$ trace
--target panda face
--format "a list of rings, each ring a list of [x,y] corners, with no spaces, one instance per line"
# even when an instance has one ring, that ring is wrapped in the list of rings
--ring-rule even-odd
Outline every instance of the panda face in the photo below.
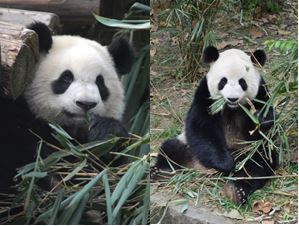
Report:
[[[92,114],[120,119],[124,110],[123,97],[123,89],[111,56],[107,48],[93,41],[78,37],[72,36],[54,36],[52,47],[47,54],[43,55],[37,68],[34,79],[25,92],[25,97],[31,109],[36,116],[42,119],[64,125],[81,125],[86,123],[86,114]]]
[[[208,88],[212,99],[216,99],[221,95],[227,102],[228,107],[234,108],[239,106],[238,103],[242,104],[246,103],[246,98],[252,99],[257,95],[261,78],[260,74],[257,69],[254,65],[251,59],[247,54],[240,50],[235,49],[231,49],[220,53],[216,60],[212,63],[209,71],[207,77]]]

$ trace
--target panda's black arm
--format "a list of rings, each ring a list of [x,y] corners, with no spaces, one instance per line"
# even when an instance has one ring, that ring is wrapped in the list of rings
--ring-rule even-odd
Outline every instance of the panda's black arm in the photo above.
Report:
[[[95,116],[91,123],[88,136],[88,141],[94,141],[107,139],[110,137],[115,136],[127,138],[129,135],[125,128],[123,126],[120,121],[113,118],[107,117]]]
[[[186,134],[187,142],[190,148],[193,153],[203,165],[209,168],[214,168],[220,171],[225,172],[229,172],[234,166],[234,161],[227,147],[221,123],[221,116],[218,114],[212,116],[208,114],[208,109],[212,102],[210,98],[210,94],[207,85],[207,81],[205,76],[201,81],[196,91],[193,102],[191,108],[188,113],[186,123]]]

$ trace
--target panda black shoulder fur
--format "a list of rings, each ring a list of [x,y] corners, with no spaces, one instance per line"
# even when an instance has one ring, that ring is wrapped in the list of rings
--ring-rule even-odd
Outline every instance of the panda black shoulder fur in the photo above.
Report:
[[[134,49],[125,38],[115,38],[109,46],[103,46],[96,42],[81,37],[64,35],[52,36],[48,27],[42,23],[37,22],[30,25],[29,29],[33,30],[38,34],[39,40],[40,57],[33,80],[26,89],[23,95],[15,101],[0,99],[1,112],[0,119],[0,139],[1,149],[6,152],[1,159],[0,179],[1,183],[0,190],[6,192],[12,183],[12,179],[16,172],[16,168],[34,161],[35,154],[38,140],[33,132],[49,142],[53,142],[48,122],[56,123],[61,126],[77,140],[81,142],[86,142],[105,139],[110,135],[127,137],[128,133],[122,125],[121,121],[124,110],[124,94],[121,82],[120,76],[129,72],[134,60]],[[90,115],[93,119],[89,125],[86,120],[86,114]]]
[[[266,54],[261,50],[256,50],[251,57],[239,49],[232,49],[219,53],[215,47],[207,47],[204,52],[203,56],[204,62],[210,64],[210,68],[208,73],[200,82],[195,93],[194,98],[186,119],[184,131],[176,138],[165,141],[161,147],[161,152],[158,156],[155,166],[151,169],[151,174],[154,178],[160,170],[169,171],[170,167],[168,161],[173,163],[172,166],[178,169],[184,166],[212,168],[225,173],[233,172],[233,177],[260,177],[272,175],[277,165],[275,152],[271,156],[266,156],[263,150],[256,151],[241,170],[234,172],[235,161],[241,161],[247,156],[239,152],[238,158],[234,160],[232,153],[239,150],[241,141],[250,141],[257,140],[262,138],[255,125],[252,121],[239,106],[241,103],[249,108],[247,98],[253,103],[258,117],[261,124],[259,129],[264,132],[270,129],[273,124],[274,112],[271,106],[265,117],[264,116],[263,104],[254,100],[257,99],[266,102],[269,98],[267,89],[265,83],[256,67],[264,65],[266,58]],[[240,180],[230,181],[225,185],[224,192],[235,204],[242,204],[246,201],[249,194],[265,185],[266,179],[254,179],[252,180]],[[226,100],[226,104],[222,110],[214,115],[209,114],[209,107],[220,95]],[[165,154],[170,160],[165,159]],[[249,133],[255,131],[252,135]]]

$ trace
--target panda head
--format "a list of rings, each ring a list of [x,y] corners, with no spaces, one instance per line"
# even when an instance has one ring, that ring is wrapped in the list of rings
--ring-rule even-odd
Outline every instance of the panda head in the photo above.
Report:
[[[39,39],[40,59],[35,72],[34,78],[25,91],[25,97],[32,111],[38,118],[63,125],[79,126],[86,123],[86,114],[110,117],[117,119],[121,119],[124,109],[123,99],[124,95],[120,79],[120,75],[128,73],[132,65],[134,57],[134,51],[132,47],[125,38],[115,38],[109,46],[103,46],[96,42],[77,36],[52,36],[48,27],[41,23],[34,23],[29,28],[35,31],[38,35]]]
[[[237,49],[230,49],[220,53],[218,51],[215,47],[209,46],[204,51],[203,58],[204,62],[210,64],[210,69],[207,75],[207,82],[209,91],[212,99],[216,99],[221,95],[226,101],[228,107],[234,108],[239,106],[238,104],[246,103],[246,98],[250,99],[255,98],[258,92],[261,80],[261,76],[258,70],[258,66],[263,66],[266,60],[266,56],[263,50],[256,50],[251,57],[244,52]]]

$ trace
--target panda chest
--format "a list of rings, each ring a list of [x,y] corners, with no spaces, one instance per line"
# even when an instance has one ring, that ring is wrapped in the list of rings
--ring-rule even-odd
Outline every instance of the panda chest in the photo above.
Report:
[[[222,113],[222,121],[224,136],[229,149],[234,150],[244,147],[244,143],[243,141],[245,140],[244,135],[245,124],[244,115],[242,112],[236,111],[225,111],[223,112]]]

